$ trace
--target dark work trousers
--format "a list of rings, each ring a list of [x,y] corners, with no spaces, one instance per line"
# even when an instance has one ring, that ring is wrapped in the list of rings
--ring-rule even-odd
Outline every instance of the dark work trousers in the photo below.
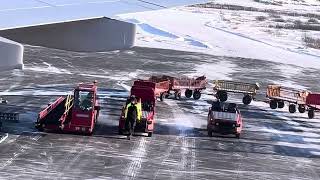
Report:
[[[129,118],[129,116],[126,120],[125,124],[125,128],[128,133],[128,136],[131,136],[134,132],[135,125],[136,123],[136,119],[132,118]]]

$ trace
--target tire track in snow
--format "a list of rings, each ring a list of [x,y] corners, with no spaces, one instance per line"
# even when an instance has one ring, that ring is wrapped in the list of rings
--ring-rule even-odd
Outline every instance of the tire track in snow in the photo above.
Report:
[[[171,178],[176,179],[176,178],[181,179],[196,179],[195,175],[196,163],[196,153],[195,148],[196,146],[194,138],[187,138],[188,133],[187,130],[193,129],[189,127],[193,127],[189,117],[186,115],[176,102],[171,100],[164,101],[170,106],[174,106],[173,111],[173,119],[179,131],[179,136],[177,136],[175,143],[169,147],[164,159],[161,163],[162,166],[168,165],[170,166],[177,167],[178,172],[171,173]],[[174,159],[169,159],[172,154],[173,147],[177,147],[177,143],[180,148],[180,158],[178,161]],[[158,175],[160,170],[159,169],[154,178],[155,180]],[[190,125],[186,128],[185,125]]]
[[[124,172],[126,174],[122,174],[125,176],[125,180],[130,180],[135,179],[138,173],[139,173],[142,166],[143,160],[146,159],[147,145],[148,142],[145,137],[141,137],[138,142],[135,142],[133,147],[131,151],[133,157],[132,157],[131,161]]]

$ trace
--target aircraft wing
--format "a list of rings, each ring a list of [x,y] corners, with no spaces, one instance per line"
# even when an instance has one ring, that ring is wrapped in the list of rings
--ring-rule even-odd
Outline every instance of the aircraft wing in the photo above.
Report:
[[[100,17],[107,17],[112,18],[116,16],[116,15],[129,13],[146,11],[155,10],[177,6],[187,5],[205,2],[204,0],[6,0],[0,2],[0,30],[24,27],[70,21]]]
[[[204,0],[4,0],[0,2],[0,54],[2,54],[2,58],[0,58],[0,70],[5,69],[19,68],[23,67],[23,56],[24,46],[21,44],[26,44],[79,52],[94,52],[121,49],[126,49],[134,46],[136,30],[136,25],[128,22],[124,22],[117,19],[117,15],[122,14],[163,9],[172,7],[207,2]]]

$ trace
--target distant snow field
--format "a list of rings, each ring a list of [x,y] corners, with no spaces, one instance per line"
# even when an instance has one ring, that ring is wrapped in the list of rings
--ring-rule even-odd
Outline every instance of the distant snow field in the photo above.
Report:
[[[289,11],[297,11],[303,13],[315,13],[309,16],[320,14],[320,12],[315,10],[316,8],[320,9],[320,1],[311,0],[307,1],[294,1],[290,0],[274,1],[261,1],[245,0],[232,2],[224,0],[212,1],[217,4],[224,4],[265,9],[279,10],[279,14],[275,14],[263,12],[221,9],[194,7],[183,7],[172,9],[120,15],[119,18],[137,24],[137,33],[136,46],[172,49],[178,50],[199,52],[221,56],[252,58],[295,65],[303,67],[309,67],[316,68],[320,67],[320,51],[307,47],[303,41],[304,36],[320,37],[320,31],[294,29],[276,28],[271,26],[281,25],[285,26],[299,21],[307,23],[311,17],[299,16],[288,16]],[[314,6],[306,6],[307,2]]]

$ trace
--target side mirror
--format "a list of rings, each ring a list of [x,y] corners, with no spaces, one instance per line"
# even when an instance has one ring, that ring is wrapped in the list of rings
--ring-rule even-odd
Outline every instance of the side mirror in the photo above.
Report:
[[[98,111],[100,111],[101,107],[99,106],[95,106],[94,109]]]

